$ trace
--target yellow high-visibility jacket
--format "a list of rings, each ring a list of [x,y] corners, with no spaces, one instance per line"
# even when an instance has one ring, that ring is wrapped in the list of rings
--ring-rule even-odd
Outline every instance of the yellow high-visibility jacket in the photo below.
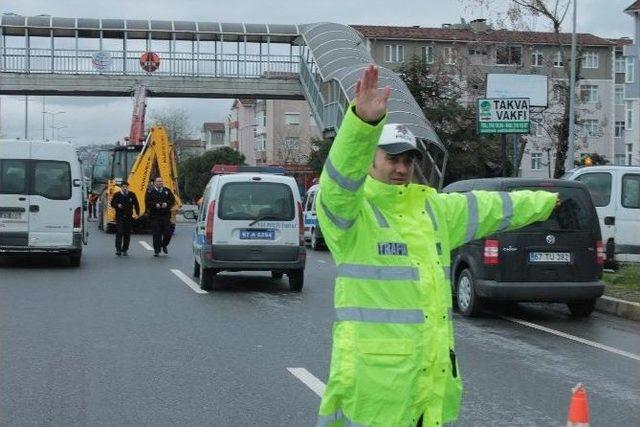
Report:
[[[555,206],[557,194],[540,191],[494,192],[476,191],[466,194],[440,194],[430,187],[416,184],[388,185],[367,176],[385,120],[374,126],[360,120],[350,106],[328,156],[320,181],[318,219],[337,268],[335,287],[335,318],[330,374],[319,412],[318,425],[413,426],[423,414],[425,426],[438,426],[457,418],[462,385],[455,357],[450,276],[450,250],[470,241],[503,230],[519,228],[548,218]]]

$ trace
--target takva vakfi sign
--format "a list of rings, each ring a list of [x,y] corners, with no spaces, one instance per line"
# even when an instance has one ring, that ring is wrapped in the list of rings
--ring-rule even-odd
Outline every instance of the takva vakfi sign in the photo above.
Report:
[[[529,98],[501,98],[487,99],[478,99],[478,134],[528,134],[530,131],[530,120],[529,113],[530,103]]]

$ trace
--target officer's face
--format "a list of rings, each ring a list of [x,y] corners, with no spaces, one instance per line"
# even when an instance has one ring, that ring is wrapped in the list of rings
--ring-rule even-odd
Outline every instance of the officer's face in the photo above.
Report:
[[[371,177],[386,184],[399,185],[409,184],[414,170],[414,155],[410,153],[405,153],[397,155],[390,155],[381,149],[377,149],[375,159],[370,171]]]
[[[155,181],[155,186],[158,187],[158,188],[163,186],[163,182],[162,178],[157,178]]]

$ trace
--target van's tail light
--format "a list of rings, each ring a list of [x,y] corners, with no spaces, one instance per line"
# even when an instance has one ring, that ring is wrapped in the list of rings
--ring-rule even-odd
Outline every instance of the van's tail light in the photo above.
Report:
[[[205,243],[209,245],[213,243],[213,231],[214,225],[215,205],[216,203],[214,199],[209,205],[207,214],[205,230]]]
[[[488,239],[484,241],[484,259],[483,261],[485,265],[495,265],[499,264],[499,240],[492,240]]]
[[[604,246],[602,241],[596,241],[597,265],[604,265],[606,256]]]
[[[298,216],[298,223],[299,239],[299,243],[302,247],[304,244],[304,225],[303,214],[302,205],[299,201],[297,204]]]
[[[81,207],[77,207],[74,211],[73,218],[73,228],[78,230],[81,229],[82,225],[82,214]]]

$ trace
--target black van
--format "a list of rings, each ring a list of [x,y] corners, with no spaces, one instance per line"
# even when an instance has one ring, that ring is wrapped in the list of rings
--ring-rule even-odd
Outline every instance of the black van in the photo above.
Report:
[[[596,299],[603,294],[604,285],[601,280],[604,261],[604,252],[597,214],[586,185],[573,181],[546,179],[504,178],[466,180],[453,183],[445,188],[444,192],[466,192],[474,190],[501,191],[532,190],[545,190],[559,193],[562,203],[546,222],[538,222],[518,230],[503,232],[467,243],[452,252],[452,269],[451,274],[454,298],[459,310],[463,315],[472,316],[479,314],[485,301],[533,302],[565,302],[573,316],[588,317],[595,307]]]

